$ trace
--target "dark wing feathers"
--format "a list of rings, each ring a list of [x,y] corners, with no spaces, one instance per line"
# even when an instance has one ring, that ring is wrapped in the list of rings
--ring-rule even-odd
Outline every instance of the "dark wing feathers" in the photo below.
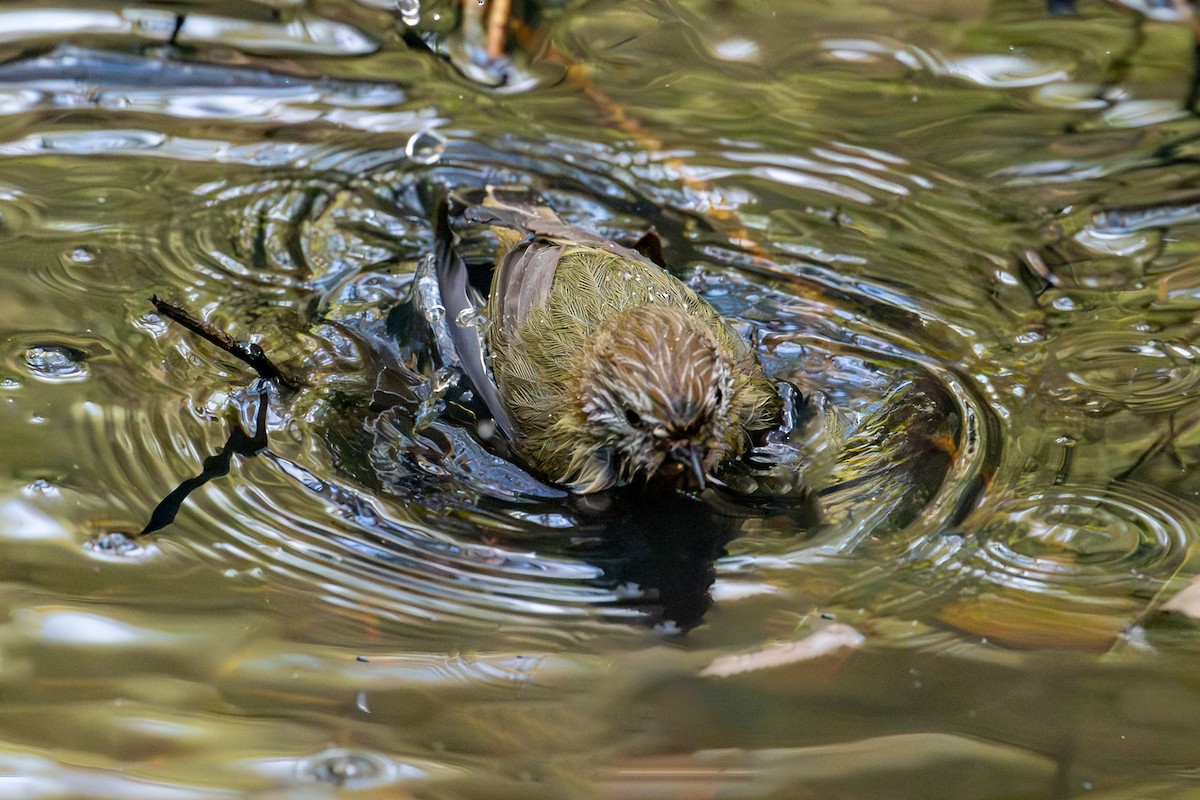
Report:
[[[564,246],[535,242],[519,246],[505,255],[498,266],[491,290],[491,302],[492,324],[500,326],[500,330],[507,334],[515,331],[531,311],[546,302],[550,296],[559,263],[565,250]]]
[[[461,367],[498,426],[509,440],[513,440],[513,424],[486,366],[481,329],[477,326],[465,327],[458,322],[466,314],[472,314],[475,310],[470,298],[467,267],[453,248],[453,233],[450,229],[446,199],[442,197],[434,205],[432,219],[435,235],[434,260],[439,292],[452,340],[458,355]]]

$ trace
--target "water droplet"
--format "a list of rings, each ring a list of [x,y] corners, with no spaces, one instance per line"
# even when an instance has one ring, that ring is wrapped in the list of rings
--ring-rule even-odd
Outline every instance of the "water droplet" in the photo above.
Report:
[[[75,381],[85,379],[88,375],[84,362],[87,356],[84,352],[68,346],[48,345],[35,345],[27,349],[24,356],[25,363],[30,372],[36,377],[51,381]]]
[[[431,130],[423,130],[415,133],[410,137],[405,146],[405,154],[410,160],[423,165],[430,165],[438,162],[446,151],[447,145],[446,140],[439,134]]]
[[[85,264],[95,262],[97,255],[95,250],[87,246],[78,246],[65,254],[66,259],[78,264]]]
[[[456,318],[457,325],[462,328],[477,328],[482,329],[486,328],[487,322],[487,317],[473,308],[466,308],[459,313]]]
[[[384,755],[372,752],[341,749],[329,749],[302,761],[297,766],[297,775],[300,779],[356,789],[382,785],[393,781],[396,773],[395,765]]]

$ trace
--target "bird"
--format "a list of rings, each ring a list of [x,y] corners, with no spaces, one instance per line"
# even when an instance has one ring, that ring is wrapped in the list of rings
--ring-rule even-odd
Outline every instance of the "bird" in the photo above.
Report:
[[[732,461],[746,452],[756,436],[777,424],[783,402],[749,343],[706,301],[682,281],[638,251],[568,223],[522,188],[487,187],[481,203],[455,198],[465,221],[490,226],[501,245],[480,323],[467,323],[482,298],[472,299],[465,264],[456,252],[444,196],[433,214],[435,233],[434,269],[460,365],[517,457],[550,481],[582,495],[633,483],[663,480],[686,489],[703,490]]]

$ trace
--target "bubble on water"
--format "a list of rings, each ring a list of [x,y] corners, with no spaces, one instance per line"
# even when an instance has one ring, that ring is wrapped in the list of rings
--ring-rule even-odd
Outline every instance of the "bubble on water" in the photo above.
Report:
[[[302,780],[323,783],[344,788],[360,789],[385,785],[394,781],[398,775],[397,765],[384,755],[368,751],[336,748],[324,751],[299,762],[297,766],[297,777]]]
[[[405,146],[405,154],[410,160],[423,165],[430,165],[438,162],[447,149],[447,142],[440,134],[431,130],[423,130],[415,133],[410,137]]]
[[[85,366],[86,355],[83,351],[63,345],[41,344],[29,347],[24,353],[24,362],[31,374],[44,380],[58,382],[85,380],[89,375]]]
[[[139,539],[120,531],[106,531],[95,535],[84,544],[84,550],[94,557],[111,561],[129,561],[144,560],[157,554],[157,548],[143,544]]]
[[[0,380],[0,390],[7,390],[11,391],[20,389],[24,386],[20,381],[14,378],[5,378]]]

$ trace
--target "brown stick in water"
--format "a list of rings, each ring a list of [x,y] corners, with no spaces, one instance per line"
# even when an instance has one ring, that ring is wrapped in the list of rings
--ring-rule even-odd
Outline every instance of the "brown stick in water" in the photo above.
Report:
[[[247,364],[264,380],[291,391],[297,390],[300,384],[282,372],[266,355],[260,346],[256,344],[239,341],[225,331],[193,315],[179,304],[164,300],[155,295],[150,299],[158,313],[211,343],[223,351]]]

